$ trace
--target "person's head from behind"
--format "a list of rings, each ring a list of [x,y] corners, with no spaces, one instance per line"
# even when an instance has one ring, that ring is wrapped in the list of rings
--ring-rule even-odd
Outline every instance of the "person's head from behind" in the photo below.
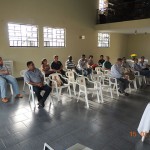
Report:
[[[143,55],[141,58],[142,63],[143,61],[144,63],[145,58]]]
[[[120,65],[122,65],[122,60],[123,62],[122,58],[118,58],[117,60],[117,64]]]
[[[82,54],[81,57],[82,60],[85,60],[86,56],[85,58],[85,54]]]
[[[104,58],[104,56],[102,55],[100,55],[100,60],[103,60]]]
[[[2,67],[3,64],[3,60],[1,56],[0,58],[0,64]]]
[[[72,61],[72,56],[68,56],[68,60],[71,61]]]
[[[55,62],[59,61],[58,60],[58,55],[54,55],[54,57],[53,57]]]
[[[93,60],[93,55],[90,55],[89,58],[89,60]]]
[[[33,61],[28,61],[27,64],[28,69],[30,70],[34,70],[35,69],[35,65],[34,65]]]
[[[49,62],[46,61],[48,60],[44,58],[41,62],[41,65],[45,65]]]
[[[126,62],[126,57],[123,57],[122,60],[122,62]]]
[[[134,60],[135,65],[136,64],[138,63],[138,59],[136,57]]]
[[[109,61],[110,59],[110,57],[108,56],[106,56],[106,61]]]

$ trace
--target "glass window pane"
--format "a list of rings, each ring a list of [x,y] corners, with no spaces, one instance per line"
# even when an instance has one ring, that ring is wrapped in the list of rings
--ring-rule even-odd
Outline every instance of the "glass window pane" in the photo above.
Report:
[[[106,33],[98,33],[98,47],[107,48],[109,47],[110,43],[110,34]]]
[[[26,46],[24,47],[32,46],[37,47],[38,45],[38,30],[37,26],[29,25],[27,25],[8,23],[8,27],[9,39],[10,43],[9,41],[10,46],[14,46],[17,47]],[[31,40],[29,41],[31,42],[26,42],[28,41]],[[30,41],[34,41],[35,42],[32,42]]]
[[[61,28],[57,28],[43,27],[43,33],[44,43],[44,47],[65,47],[65,29]]]

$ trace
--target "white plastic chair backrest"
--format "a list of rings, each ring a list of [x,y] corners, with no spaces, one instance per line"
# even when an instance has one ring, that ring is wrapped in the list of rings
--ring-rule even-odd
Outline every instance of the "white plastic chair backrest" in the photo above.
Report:
[[[97,74],[102,75],[103,75],[103,72],[101,71],[101,67],[96,67],[95,70]]]
[[[54,149],[50,147],[47,143],[44,143],[44,146],[43,150],[54,150]]]
[[[86,89],[85,90],[86,85],[85,78],[83,75],[82,77],[78,77],[77,80],[76,80],[79,85],[79,90],[85,91]]]
[[[92,74],[92,76],[91,76],[93,81],[100,82],[101,82],[101,76],[100,78],[99,74]]]
[[[50,75],[49,74],[49,78],[53,80],[61,80],[58,73],[54,73]]]
[[[33,86],[30,84],[26,82],[26,83],[28,86],[30,91],[33,92]]]
[[[68,71],[66,72],[66,76],[67,76],[69,81],[71,82],[75,82],[75,76],[73,71]]]
[[[27,70],[21,70],[20,72],[20,76],[23,77],[24,77],[24,75]]]
[[[110,75],[111,74],[110,70],[104,70],[104,74],[106,75]]]

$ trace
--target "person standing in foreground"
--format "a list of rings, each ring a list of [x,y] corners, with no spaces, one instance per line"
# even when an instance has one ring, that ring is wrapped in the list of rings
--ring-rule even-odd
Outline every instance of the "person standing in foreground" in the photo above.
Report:
[[[39,107],[43,107],[46,105],[44,104],[51,91],[51,89],[48,85],[44,84],[44,78],[40,70],[36,68],[33,62],[31,61],[27,62],[27,64],[28,69],[25,73],[24,78],[25,82],[27,82],[27,83],[32,85],[33,86],[33,90],[35,93],[37,97],[39,104],[38,102]],[[41,91],[45,91],[44,95],[42,97],[41,92]]]
[[[12,85],[13,90],[16,96],[16,98],[22,98],[23,96],[19,93],[19,89],[17,81],[13,76],[9,74],[9,72],[7,68],[3,63],[3,60],[1,56],[0,59],[0,90],[1,94],[2,102],[6,103],[8,102],[7,93],[7,85],[8,83]]]

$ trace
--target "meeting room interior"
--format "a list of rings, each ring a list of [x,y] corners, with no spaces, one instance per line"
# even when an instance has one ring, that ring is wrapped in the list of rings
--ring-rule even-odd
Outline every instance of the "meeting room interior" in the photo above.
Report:
[[[0,104],[0,150],[150,150],[150,49],[150,0],[0,0]]]

